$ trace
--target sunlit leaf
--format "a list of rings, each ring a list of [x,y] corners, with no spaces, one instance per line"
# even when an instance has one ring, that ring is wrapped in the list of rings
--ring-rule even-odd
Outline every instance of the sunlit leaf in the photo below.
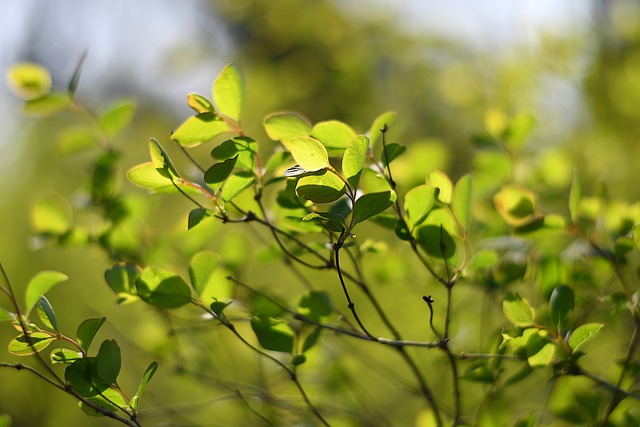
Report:
[[[132,301],[137,299],[135,283],[141,272],[141,269],[137,265],[129,263],[121,263],[113,266],[105,271],[105,280],[111,289],[120,297],[128,301]]]
[[[34,63],[25,62],[14,65],[8,72],[8,81],[11,88],[17,95],[27,100],[39,98],[48,93],[52,84],[51,75],[48,69],[38,64]]]
[[[189,93],[187,97],[187,103],[189,107],[193,109],[197,113],[214,113],[215,111],[213,104],[208,99],[201,95],[193,93]]]
[[[222,71],[216,79],[213,86],[213,99],[219,113],[231,119],[239,124],[241,114],[243,110],[245,101],[245,86],[243,77],[237,65],[233,64],[228,64]]]
[[[584,344],[589,340],[600,333],[604,326],[603,324],[599,323],[588,323],[580,326],[575,329],[571,334],[569,338],[568,343],[574,352],[576,351]]]
[[[130,100],[124,100],[112,105],[99,119],[99,125],[101,130],[110,138],[114,138],[124,130],[134,117],[136,109],[136,103]]]
[[[189,287],[185,281],[179,276],[157,266],[149,266],[144,269],[136,282],[136,286],[138,294],[144,301],[159,308],[169,309],[181,307],[191,302],[191,292]]]
[[[447,204],[451,203],[452,191],[453,186],[450,180],[447,175],[442,172],[438,171],[431,171],[426,178],[426,184],[431,186],[437,189],[437,200],[443,203]]]
[[[51,194],[37,199],[31,211],[31,223],[33,228],[36,233],[45,234],[60,235],[66,233],[72,226],[72,210],[70,205],[66,199],[57,194]]]
[[[137,407],[140,398],[147,386],[149,382],[154,375],[158,368],[158,363],[154,361],[147,368],[144,374],[140,384],[135,394],[132,398],[130,404],[131,408],[135,410]]]
[[[191,285],[201,298],[205,305],[209,305],[215,300],[224,300],[232,297],[233,288],[232,283],[227,279],[228,271],[219,267],[220,255],[210,251],[201,251],[194,255],[190,261],[189,270]]]
[[[261,346],[268,350],[291,353],[293,346],[293,335],[289,326],[285,323],[276,321],[269,317],[259,316],[251,319],[251,326]]]
[[[190,230],[194,227],[199,224],[204,220],[214,215],[214,211],[204,208],[197,208],[190,211],[188,218],[188,224],[187,229]]]
[[[28,338],[23,333],[14,338],[9,342],[8,351],[12,354],[20,356],[24,356],[31,355],[44,349],[55,340],[55,337],[49,334],[42,332],[34,332],[29,333]]]
[[[481,249],[473,255],[469,262],[467,266],[467,270],[471,271],[476,270],[481,270],[493,267],[499,263],[499,256],[494,250],[486,249]]]
[[[38,315],[44,325],[49,328],[57,331],[58,329],[57,319],[53,308],[49,301],[45,296],[41,296],[38,302],[36,303],[35,308]]]
[[[77,338],[78,342],[82,348],[86,352],[88,351],[89,347],[95,336],[99,330],[106,320],[106,316],[101,318],[92,318],[84,320],[79,326],[77,332]]]
[[[171,139],[184,147],[193,147],[213,140],[214,138],[232,130],[224,120],[216,114],[211,112],[204,112],[191,117],[184,122],[172,132]]]
[[[50,354],[50,358],[52,363],[72,364],[76,360],[82,358],[82,353],[80,352],[65,348],[57,348],[59,349],[52,350]]]
[[[218,163],[214,164],[206,171],[204,175],[204,179],[208,186],[215,192],[217,192],[225,181],[232,173],[236,165],[239,156],[237,156]]]
[[[555,345],[539,333],[537,333],[530,336],[527,342],[526,348],[528,359],[527,359],[530,366],[535,367],[542,367],[550,365],[553,359],[555,352]]]
[[[393,190],[381,193],[373,193],[365,194],[358,198],[355,203],[353,209],[353,214],[355,217],[355,225],[384,211],[395,203],[397,196]]]
[[[312,130],[311,124],[304,118],[294,113],[275,113],[266,117],[264,121],[264,127],[267,134],[272,140],[279,141],[287,140],[294,137],[309,136]]]
[[[517,326],[530,326],[534,321],[534,311],[527,301],[521,298],[517,293],[507,292],[504,297],[502,307],[504,316],[512,323]]]
[[[506,185],[499,192],[494,195],[493,202],[496,210],[507,224],[517,227],[521,227],[530,224],[538,218],[538,214],[536,210],[536,198],[533,193],[525,189],[515,185]]]
[[[159,194],[174,194],[183,192],[189,194],[202,194],[207,192],[196,184],[192,183],[187,184],[182,178],[176,178],[172,179],[160,174],[152,162],[148,162],[136,166],[129,170],[127,174],[130,181],[136,185]]]
[[[317,171],[326,168],[330,166],[327,151],[323,144],[314,138],[308,137],[295,137],[281,141],[286,148],[287,148],[298,165],[307,171]]]
[[[404,201],[405,214],[405,218],[407,225],[411,230],[423,221],[434,206],[436,199],[436,192],[434,187],[425,185],[421,185],[413,188],[406,193]]]
[[[370,129],[370,136],[371,146],[374,146],[381,137],[381,129],[386,125],[388,129],[394,122],[396,117],[396,112],[385,112],[376,118],[373,123]]]
[[[227,202],[231,200],[241,193],[245,190],[249,188],[253,185],[255,181],[255,177],[252,172],[239,172],[234,174],[228,178],[224,186],[221,194],[224,201]]]
[[[25,103],[23,107],[23,112],[27,115],[37,117],[45,117],[52,116],[66,110],[70,106],[71,101],[68,95],[63,93],[52,92],[47,94],[40,98],[28,100]]]
[[[471,195],[472,181],[470,175],[464,175],[458,180],[453,189],[452,195],[451,206],[453,212],[457,219],[464,228],[468,228],[470,221]]]
[[[54,271],[42,271],[32,278],[27,287],[26,296],[26,315],[28,315],[39,299],[55,286],[67,280],[68,276],[62,273]]]
[[[226,141],[225,141],[211,151],[211,155],[218,160],[226,160],[237,156],[237,167],[252,170],[255,168],[255,159],[258,154],[258,146],[255,140],[247,137],[235,137]]]
[[[385,167],[402,154],[406,151],[407,147],[403,145],[394,143],[390,144],[386,144],[382,156],[382,163],[384,167]]]
[[[311,136],[322,142],[327,149],[332,150],[338,150],[347,148],[347,143],[356,137],[356,132],[351,127],[344,123],[336,120],[331,120],[317,123],[311,131]]]
[[[324,222],[327,228],[332,231],[339,233],[346,229],[345,218],[341,215],[329,212],[312,212],[304,217],[303,221],[307,222],[308,221],[318,220]]]
[[[346,187],[343,181],[333,173],[325,171],[321,174],[304,176],[298,179],[295,191],[297,195],[307,200],[311,200],[315,203],[329,203],[334,201],[341,197],[346,192]]]
[[[357,189],[359,185],[360,176],[365,164],[367,151],[369,146],[369,139],[362,135],[360,135],[353,138],[347,142],[346,147],[342,161],[342,173],[353,189]]]

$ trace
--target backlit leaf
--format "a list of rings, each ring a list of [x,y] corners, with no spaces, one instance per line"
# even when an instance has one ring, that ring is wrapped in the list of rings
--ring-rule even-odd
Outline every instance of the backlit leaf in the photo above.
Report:
[[[50,355],[51,362],[54,363],[71,364],[76,360],[82,358],[82,353],[80,352],[65,348],[59,348],[52,351]]]
[[[293,346],[293,335],[289,326],[285,323],[276,321],[269,317],[261,316],[251,318],[251,326],[261,346],[268,350],[291,353]]]
[[[44,325],[49,328],[57,331],[58,329],[57,319],[53,308],[49,301],[45,296],[41,296],[35,307],[39,317]]]
[[[99,124],[100,128],[109,138],[113,138],[122,132],[135,116],[136,106],[135,102],[128,100],[121,101],[110,107],[99,119]]]
[[[210,141],[216,137],[232,130],[224,120],[216,114],[211,112],[204,112],[191,117],[184,122],[176,129],[171,133],[171,139],[184,147],[193,147]]]
[[[130,404],[131,408],[135,410],[137,407],[140,398],[147,386],[149,382],[154,375],[158,368],[158,363],[154,361],[149,365],[144,374],[140,384],[135,394],[132,398]]]
[[[588,323],[582,325],[578,327],[574,330],[569,338],[568,343],[574,352],[578,350],[582,345],[595,336],[600,333],[604,326],[603,324],[599,323]]]
[[[311,136],[322,142],[328,150],[342,150],[346,148],[349,141],[356,137],[355,131],[345,123],[335,120],[331,120],[317,123],[311,131]]]
[[[436,192],[434,187],[425,185],[421,185],[413,188],[406,193],[404,201],[405,217],[407,225],[411,230],[423,221],[434,206],[436,199]]]
[[[136,300],[137,298],[135,283],[141,272],[141,269],[137,265],[129,263],[121,263],[113,266],[105,271],[105,280],[109,286],[118,296],[127,300]]]
[[[191,292],[189,287],[185,281],[179,276],[161,268],[156,266],[148,266],[142,272],[136,283],[137,292],[141,299],[154,306],[165,309],[179,308],[191,302]]]
[[[40,98],[50,91],[52,83],[51,75],[48,69],[36,63],[25,62],[14,65],[8,72],[8,81],[11,88],[17,95],[26,100]]]
[[[31,355],[44,349],[55,340],[55,337],[43,332],[33,332],[28,334],[28,339],[23,333],[14,338],[9,342],[8,351],[12,354],[20,356],[24,356]]]
[[[128,179],[134,184],[158,194],[174,194],[184,192],[188,194],[204,194],[206,191],[196,184],[192,183],[187,184],[182,178],[176,178],[172,179],[160,174],[152,162],[147,162],[134,167],[127,172]]]
[[[225,141],[211,151],[211,155],[218,160],[226,160],[238,156],[237,167],[252,170],[255,168],[255,159],[258,154],[258,146],[255,140],[247,137],[235,137],[226,141]]]
[[[369,140],[366,136],[360,135],[348,140],[342,161],[342,172],[345,178],[354,190],[358,188],[359,184],[360,176],[365,164],[367,151],[369,146]]]
[[[230,176],[234,169],[238,160],[238,156],[237,156],[218,163],[214,164],[206,171],[204,175],[204,179],[207,184],[214,192],[218,191],[226,179]]]
[[[553,291],[550,298],[549,307],[549,311],[550,319],[554,327],[562,328],[566,326],[571,318],[574,306],[574,293],[572,289],[565,285],[558,285]]]
[[[452,192],[452,184],[450,180],[447,175],[442,172],[438,171],[431,171],[426,178],[426,184],[432,186],[438,190],[437,195],[437,200],[444,204],[448,204],[451,202]]]
[[[296,187],[295,191],[297,195],[315,203],[330,203],[340,198],[346,192],[346,187],[343,181],[333,173],[325,170],[322,174],[316,175],[309,175],[299,178]]]
[[[282,141],[283,145],[287,148],[298,165],[307,171],[315,171],[330,167],[327,151],[323,144],[314,138],[308,137],[294,137],[289,139]]]
[[[312,127],[306,119],[294,113],[275,113],[266,117],[264,121],[264,127],[267,134],[272,140],[281,141],[287,140],[294,137],[305,136],[309,136],[312,130]]]
[[[249,188],[253,185],[255,181],[255,177],[252,172],[238,172],[228,178],[224,186],[221,194],[223,200],[227,202],[231,200],[248,188]]]
[[[199,224],[204,220],[214,215],[214,211],[204,208],[197,208],[190,211],[188,218],[188,224],[187,229],[190,230],[194,227]]]
[[[243,77],[237,65],[233,64],[228,64],[222,71],[216,79],[213,86],[213,99],[219,113],[231,119],[239,124],[241,114],[243,110],[245,101],[245,86]]]
[[[65,198],[57,194],[52,194],[38,198],[31,211],[31,223],[35,232],[41,234],[47,234],[60,235],[66,233],[72,226],[72,211],[71,207]]]
[[[67,280],[68,276],[62,273],[54,271],[42,271],[35,276],[28,284],[26,294],[26,315],[28,316],[29,313],[42,296],[44,295],[55,286]]]
[[[193,93],[189,93],[187,97],[187,103],[189,107],[193,109],[197,113],[214,113],[215,111],[212,103],[208,99],[201,95]]]
[[[2,307],[0,307],[0,322],[4,321],[8,321],[13,322],[16,318],[15,314],[7,310]]]
[[[385,112],[376,118],[373,123],[370,129],[370,136],[371,146],[374,146],[381,137],[381,130],[386,124],[387,128],[391,126],[395,120],[396,116],[396,112]]]
[[[27,115],[37,117],[45,117],[52,116],[66,110],[71,105],[71,100],[67,94],[53,92],[45,95],[43,97],[26,101],[23,107],[23,112]]]
[[[383,166],[387,166],[389,164],[395,159],[401,155],[406,151],[407,147],[403,145],[393,143],[391,144],[386,144],[386,145],[381,157]]]
[[[534,310],[528,303],[528,302],[521,298],[517,293],[507,292],[504,297],[502,307],[504,316],[512,323],[517,326],[530,326],[534,321]]]

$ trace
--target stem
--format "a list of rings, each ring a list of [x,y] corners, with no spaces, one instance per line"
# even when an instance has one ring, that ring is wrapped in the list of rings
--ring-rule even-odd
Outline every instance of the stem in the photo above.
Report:
[[[373,339],[373,336],[366,328],[363,324],[358,315],[355,308],[355,305],[351,299],[343,277],[342,271],[340,265],[340,257],[339,255],[342,244],[342,235],[338,242],[334,244],[335,265],[344,294],[348,302],[348,307],[352,313],[357,323],[365,334]]]

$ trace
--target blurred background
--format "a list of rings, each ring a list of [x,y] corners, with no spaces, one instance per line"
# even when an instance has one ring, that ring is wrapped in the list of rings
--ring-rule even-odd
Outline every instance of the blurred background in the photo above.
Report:
[[[378,0],[196,0],[177,2],[166,0],[113,1],[7,0],[0,10],[0,67],[4,73],[15,62],[34,61],[51,69],[55,87],[63,90],[83,54],[87,54],[77,95],[97,111],[124,97],[139,102],[133,125],[118,141],[124,154],[123,171],[147,159],[147,140],[152,136],[166,143],[170,131],[191,114],[185,96],[192,91],[209,97],[212,81],[226,63],[237,62],[248,84],[248,105],[244,120],[246,133],[270,147],[261,125],[264,115],[274,111],[298,111],[314,122],[338,118],[363,133],[380,113],[391,110],[399,113],[388,137],[409,147],[401,182],[410,186],[423,180],[426,171],[437,167],[456,179],[482,160],[473,156],[473,137],[485,130],[487,111],[534,115],[537,125],[523,149],[528,159],[515,170],[516,180],[533,188],[545,189],[548,204],[564,203],[553,198],[566,194],[576,167],[588,193],[603,181],[611,198],[635,200],[640,196],[635,161],[640,155],[640,3],[634,0],[521,0],[460,1]],[[115,298],[101,277],[109,262],[98,250],[35,248],[29,223],[29,209],[36,197],[53,190],[71,199],[81,193],[86,157],[62,157],[57,150],[56,133],[75,118],[34,119],[23,116],[20,102],[3,83],[0,87],[0,183],[0,231],[0,260],[19,290],[38,271],[49,268],[66,272],[72,279],[51,294],[60,316],[63,327],[73,332],[81,319],[106,315],[109,319],[103,334],[123,341],[130,390],[155,354],[170,353],[172,345],[194,351],[185,344],[166,342],[164,325],[143,324],[140,312],[150,310],[139,305],[114,309]],[[264,373],[252,357],[236,361],[231,352],[217,347],[204,363],[220,364],[209,372],[219,380],[183,378],[178,381],[167,360],[156,390],[149,389],[150,425],[248,425],[241,404],[233,402],[233,390],[255,382]],[[84,418],[70,398],[57,394],[26,373],[0,370],[0,413],[11,413],[15,426],[114,425],[110,421]],[[403,261],[390,256],[374,275],[382,281],[410,281],[397,265]],[[256,255],[242,245],[242,235],[227,234],[219,244],[230,258]],[[351,396],[365,412],[380,403],[379,391],[372,389],[366,398]],[[152,220],[161,223],[188,211],[181,201]],[[243,385],[220,381],[227,369],[236,370]],[[326,375],[344,379],[349,368],[335,363]],[[212,420],[203,415],[220,404],[220,419]],[[8,338],[13,331],[3,323],[0,335]],[[190,339],[205,347],[197,330]],[[378,409],[380,413],[393,406],[393,398]],[[382,416],[383,424],[398,425]],[[152,208],[161,202],[148,198]]]

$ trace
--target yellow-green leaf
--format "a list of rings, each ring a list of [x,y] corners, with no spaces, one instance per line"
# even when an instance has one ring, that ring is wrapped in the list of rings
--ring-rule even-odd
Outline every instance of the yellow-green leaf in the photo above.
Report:
[[[17,95],[26,100],[36,99],[41,97],[48,93],[51,88],[51,75],[48,69],[38,64],[26,62],[14,65],[9,71],[7,76],[9,84],[12,89]]]
[[[241,114],[243,110],[245,101],[245,86],[243,77],[238,67],[234,64],[228,64],[222,71],[215,81],[213,87],[213,99],[219,113],[231,119],[239,124]]]
[[[282,141],[285,146],[291,153],[297,164],[306,171],[317,171],[326,168],[330,166],[327,151],[324,145],[314,138],[302,136],[304,137],[295,137]]]

